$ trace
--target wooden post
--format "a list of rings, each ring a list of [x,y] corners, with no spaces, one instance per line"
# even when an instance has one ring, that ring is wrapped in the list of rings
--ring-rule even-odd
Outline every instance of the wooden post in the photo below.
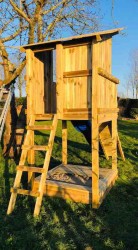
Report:
[[[31,49],[27,49],[26,52],[26,62],[27,60],[26,67],[26,85],[27,101],[27,124],[29,123],[30,117],[33,113],[34,115],[34,104],[33,100],[34,94],[34,85],[33,72],[34,68],[33,70],[33,64],[34,54],[32,50]]]
[[[115,117],[112,121],[112,169],[117,169],[117,120]]]
[[[26,51],[26,56],[27,62],[26,66],[27,80],[26,86],[27,98],[27,125],[30,121],[30,118],[35,112],[34,93],[34,89],[35,85],[33,71],[34,73],[34,54],[32,50],[28,49]],[[27,156],[28,164],[33,165],[34,165],[35,161],[35,154],[34,150],[30,150],[28,153],[28,158]],[[34,145],[34,131],[30,131],[30,145]],[[29,173],[28,171],[28,184],[34,177],[34,173]],[[35,124],[31,124],[29,125],[33,125]]]
[[[35,162],[35,151],[34,150],[30,150],[28,153],[28,163],[30,166],[34,166]],[[35,173],[29,172],[28,173],[28,182],[32,187],[35,176]],[[34,131],[30,131],[30,145],[33,146],[34,144]]]
[[[42,53],[40,53],[40,55],[42,54],[43,61],[44,63],[44,89],[45,95],[44,93],[45,107],[45,113],[52,113],[53,111],[53,94],[52,90],[53,80],[53,51],[46,51]]]
[[[62,163],[66,165],[67,163],[67,121],[66,120],[62,120]]]
[[[57,82],[56,86],[57,102],[57,110],[58,118],[61,119],[62,119],[63,113],[63,45],[61,44],[57,44],[56,47],[56,76]]]
[[[99,128],[97,116],[97,101],[98,83],[98,74],[97,70],[99,57],[99,43],[95,41],[96,42],[92,42],[92,122],[92,133],[91,131],[92,137],[92,144],[91,142],[92,148],[92,207],[94,208],[98,207],[99,201]]]

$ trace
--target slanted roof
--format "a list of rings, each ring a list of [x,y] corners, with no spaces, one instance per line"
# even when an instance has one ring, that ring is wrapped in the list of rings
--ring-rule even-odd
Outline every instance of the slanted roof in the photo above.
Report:
[[[86,41],[92,38],[96,37],[100,37],[109,35],[109,37],[113,37],[111,36],[118,34],[124,28],[116,28],[116,29],[101,31],[88,34],[81,35],[69,37],[67,38],[63,38],[55,40],[53,40],[42,42],[31,44],[25,45],[21,47],[26,50],[26,49],[30,49],[35,50],[41,48],[50,47],[55,48],[56,44],[60,43],[67,44],[72,44],[77,42]]]

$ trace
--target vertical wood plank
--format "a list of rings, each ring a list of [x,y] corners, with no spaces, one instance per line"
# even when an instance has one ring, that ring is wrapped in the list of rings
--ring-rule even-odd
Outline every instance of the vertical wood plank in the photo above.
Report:
[[[62,119],[63,113],[63,48],[62,44],[57,44],[56,47],[56,74],[57,84],[56,88],[57,96],[57,110],[58,118],[61,119]]]
[[[90,76],[80,76],[82,77],[77,76],[79,77],[64,78],[64,96],[63,107],[66,108],[88,108],[91,104],[89,98],[91,98],[91,81]],[[84,46],[79,46],[68,48],[64,48],[63,58],[63,71],[65,72],[83,70],[91,70],[92,66],[91,55],[91,46],[89,45],[82,45]]]
[[[63,164],[67,164],[67,121],[66,120],[62,120],[62,162]]]
[[[52,91],[53,83],[53,51],[45,51],[47,52],[43,52],[44,71],[44,83],[45,91],[44,89],[45,95],[44,93],[45,101],[45,112],[47,113],[51,113],[54,109],[54,104],[53,106],[55,99],[54,100],[55,95],[54,97],[54,92]]]
[[[118,120],[114,119],[112,121],[112,169],[117,169],[117,121]]]
[[[33,150],[29,150],[28,153],[27,158],[28,164],[32,166],[33,165],[35,164],[35,151]],[[33,147],[34,143],[34,131],[30,131],[32,130],[28,131],[29,137],[29,145],[32,145]],[[32,186],[33,184],[33,182],[35,177],[35,173],[28,172],[28,184],[29,182]],[[31,119],[29,123],[30,127],[32,125],[34,125],[35,121],[35,115],[31,115]]]
[[[93,50],[92,57],[92,127],[92,144],[91,142],[92,148],[92,205],[94,208],[98,206],[99,202],[99,131],[97,119],[97,107],[98,85],[98,74],[97,69],[99,65],[99,56],[100,58],[99,49],[99,43],[98,43],[95,41],[93,41],[92,44],[93,47],[92,52]]]
[[[34,150],[30,150],[29,149],[28,154],[27,160],[29,165],[34,166],[35,162],[35,151]],[[35,177],[35,173],[29,172],[28,173],[28,183],[30,183],[32,187],[33,183]],[[29,145],[33,146],[34,144],[34,131],[30,131],[30,144]]]
[[[34,54],[32,50],[31,49],[27,49],[26,52],[26,80],[27,80],[26,84],[27,100],[27,125],[30,119],[30,115],[33,114],[34,114],[34,90],[33,92],[34,87],[34,83],[33,68],[33,64]]]
[[[26,52],[26,56],[27,62],[26,66],[27,76],[27,124],[28,124],[31,118],[31,117],[35,112],[35,87],[34,66],[35,66],[34,61],[34,54],[32,50],[28,49]],[[30,150],[28,153],[27,157],[29,165],[30,164],[34,164],[35,160],[35,154],[33,150]],[[29,143],[34,144],[34,131],[30,131],[30,139]],[[28,180],[30,181],[31,176],[28,176]],[[20,162],[22,158],[23,157],[21,157]]]
[[[33,71],[34,69],[35,81],[35,101],[34,99],[35,103],[35,114],[44,114],[44,62],[42,62],[39,58],[35,57],[34,58],[34,67]]]

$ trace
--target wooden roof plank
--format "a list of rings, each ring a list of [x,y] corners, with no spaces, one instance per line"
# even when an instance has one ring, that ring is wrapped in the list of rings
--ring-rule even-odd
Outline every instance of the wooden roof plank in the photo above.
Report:
[[[25,45],[20,48],[27,49],[32,47],[34,48],[40,46],[48,45],[47,46],[54,44],[68,42],[75,40],[77,40],[85,38],[96,37],[100,37],[102,35],[110,35],[112,36],[119,33],[119,32],[124,29],[122,28],[118,28],[114,29],[108,30],[96,32],[88,34],[78,35],[80,36],[74,36],[66,38],[63,38],[55,40],[48,41],[37,43]]]

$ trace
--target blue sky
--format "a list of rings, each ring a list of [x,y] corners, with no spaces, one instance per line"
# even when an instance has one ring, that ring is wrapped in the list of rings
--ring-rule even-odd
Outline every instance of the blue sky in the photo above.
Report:
[[[124,31],[120,34],[113,37],[112,60],[112,74],[121,80],[120,81],[118,88],[119,95],[123,93],[126,97],[126,90],[125,85],[128,79],[129,73],[130,75],[131,65],[131,55],[134,50],[138,49],[138,0],[97,0],[99,3],[98,7],[100,8],[99,15],[101,14],[102,16],[102,20],[100,17],[99,21],[100,25],[100,30],[104,30],[116,28],[124,27]],[[112,12],[112,2],[114,2],[114,6],[113,13]],[[131,93],[129,93],[129,97],[132,97]]]
[[[117,27],[125,27],[124,32],[123,30],[124,35],[117,35],[113,37],[112,64],[112,71],[113,75],[114,75],[120,79],[120,84],[118,88],[118,91],[124,93],[124,96],[126,93],[125,84],[128,78],[129,73],[131,68],[131,53],[136,49],[138,49],[138,0],[114,0],[114,3],[113,18],[111,14],[112,4],[112,0],[100,0],[100,6],[102,11],[103,17],[101,21],[102,27],[102,29],[111,29]]]

